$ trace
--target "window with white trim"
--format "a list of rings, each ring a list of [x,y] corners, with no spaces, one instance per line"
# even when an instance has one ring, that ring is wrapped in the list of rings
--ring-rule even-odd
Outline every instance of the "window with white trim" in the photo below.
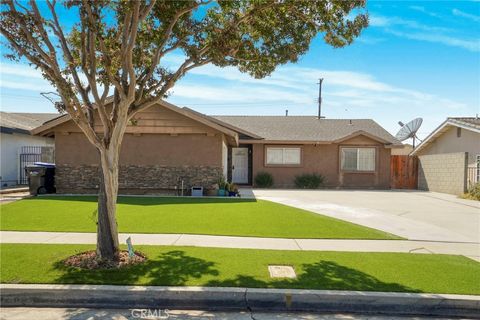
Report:
[[[375,152],[375,148],[363,148],[341,147],[341,166],[342,170],[347,171],[375,171],[375,165],[376,161]]]
[[[267,147],[266,152],[266,165],[301,165],[301,149],[298,147]]]

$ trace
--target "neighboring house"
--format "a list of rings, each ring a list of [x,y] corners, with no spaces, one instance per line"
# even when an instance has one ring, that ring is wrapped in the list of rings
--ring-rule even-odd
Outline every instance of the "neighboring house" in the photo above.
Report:
[[[18,113],[0,112],[0,120],[1,134],[0,143],[1,149],[0,168],[0,186],[3,187],[26,183],[26,178],[24,172],[24,165],[31,164],[35,161],[49,160],[53,161],[53,152],[54,140],[48,137],[34,136],[30,134],[30,130],[40,125],[46,121],[59,116],[59,114],[39,113]],[[48,154],[51,154],[50,159],[48,159]],[[44,156],[42,157],[42,151]]]
[[[325,176],[328,187],[372,188],[390,188],[390,149],[403,145],[373,120],[357,119],[352,120],[320,119],[310,116],[237,116],[207,116],[186,108],[179,108],[165,101],[138,114],[127,128],[121,149],[119,186],[122,193],[157,193],[195,186],[202,186],[207,189],[212,187],[222,175],[235,183],[250,185],[258,172],[270,171],[275,181],[275,187],[293,187],[295,176],[304,173],[318,173]],[[58,193],[83,193],[96,192],[99,183],[98,154],[71,119],[67,115],[46,123],[32,131],[38,135],[55,138],[56,156],[56,181]]]
[[[480,119],[477,117],[461,117],[457,118],[448,118],[427,137],[411,154],[418,156],[419,160],[418,185],[419,189],[456,194],[460,194],[466,191],[469,186],[479,181],[480,173]]]

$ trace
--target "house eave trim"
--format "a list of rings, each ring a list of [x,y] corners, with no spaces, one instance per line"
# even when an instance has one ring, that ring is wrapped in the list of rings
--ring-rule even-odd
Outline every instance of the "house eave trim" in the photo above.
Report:
[[[411,156],[416,155],[422,150],[435,140],[444,133],[446,128],[452,126],[461,128],[472,131],[478,133],[480,133],[480,129],[474,128],[470,126],[464,124],[454,119],[448,119],[441,124],[421,142],[410,154]]]

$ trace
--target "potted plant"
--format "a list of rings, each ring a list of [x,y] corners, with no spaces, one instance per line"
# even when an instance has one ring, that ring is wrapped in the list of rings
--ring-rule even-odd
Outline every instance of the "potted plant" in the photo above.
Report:
[[[208,197],[209,196],[217,196],[218,194],[219,187],[217,183],[216,183],[212,185],[211,186],[211,187],[207,189],[206,193]]]
[[[229,182],[225,182],[224,191],[224,196],[229,196],[230,183]]]
[[[231,197],[235,197],[237,195],[238,191],[238,189],[236,185],[232,183],[230,184],[229,185],[228,191],[229,193],[228,195]]]
[[[218,190],[217,195],[220,196],[225,196],[226,194],[226,188],[227,182],[226,182],[224,177],[222,176],[217,180]]]

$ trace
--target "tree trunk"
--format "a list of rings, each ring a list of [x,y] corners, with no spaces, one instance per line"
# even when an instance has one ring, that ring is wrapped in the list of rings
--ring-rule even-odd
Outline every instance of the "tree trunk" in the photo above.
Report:
[[[119,244],[116,217],[116,205],[118,190],[118,166],[119,158],[118,148],[105,149],[100,150],[101,166],[101,180],[98,198],[98,212],[97,235],[97,254],[101,259],[112,260],[118,259],[119,248]]]

